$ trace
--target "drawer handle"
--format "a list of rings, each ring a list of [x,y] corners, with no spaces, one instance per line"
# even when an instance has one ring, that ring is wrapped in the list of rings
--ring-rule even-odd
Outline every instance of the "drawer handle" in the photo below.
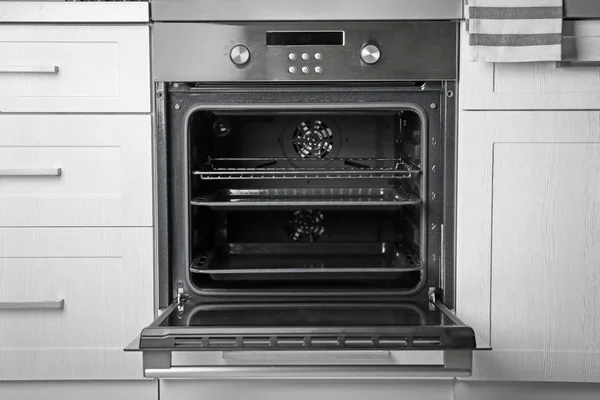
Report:
[[[0,73],[37,73],[58,74],[59,66],[45,65],[38,66],[0,66]]]
[[[562,61],[556,63],[556,68],[600,68],[600,61]]]
[[[0,310],[42,310],[51,309],[60,310],[64,309],[64,299],[60,299],[55,301],[30,301],[4,302],[0,302]]]
[[[10,169],[11,168],[4,169],[0,168],[0,176],[61,176],[62,172],[62,168],[26,168],[20,169],[16,168]]]

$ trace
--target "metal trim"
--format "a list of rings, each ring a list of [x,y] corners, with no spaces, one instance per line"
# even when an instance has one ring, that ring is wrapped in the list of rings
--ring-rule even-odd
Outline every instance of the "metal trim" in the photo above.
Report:
[[[176,379],[301,379],[319,380],[342,379],[359,379],[363,380],[376,379],[398,379],[422,377],[448,378],[467,377],[471,375],[472,367],[472,350],[452,350],[444,352],[444,363],[437,365],[406,365],[402,364],[392,365],[280,365],[273,366],[255,365],[231,366],[199,366],[175,367],[171,365],[171,353],[162,351],[144,352],[143,357],[143,369],[145,378]]]

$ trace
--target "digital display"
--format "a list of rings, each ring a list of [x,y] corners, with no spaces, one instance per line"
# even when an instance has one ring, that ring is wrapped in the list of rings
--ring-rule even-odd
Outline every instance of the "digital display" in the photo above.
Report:
[[[267,46],[281,46],[324,45],[344,45],[344,31],[306,31],[302,32],[292,31],[281,31],[277,32],[267,32]]]

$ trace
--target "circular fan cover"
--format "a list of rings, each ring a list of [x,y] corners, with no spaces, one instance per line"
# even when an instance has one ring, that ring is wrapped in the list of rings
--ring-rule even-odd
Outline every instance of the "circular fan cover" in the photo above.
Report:
[[[299,156],[305,158],[324,158],[330,153],[333,148],[333,134],[331,130],[326,124],[318,120],[313,121],[304,121],[297,127],[294,133],[293,146]]]
[[[286,222],[285,227],[287,233],[293,241],[302,242],[313,242],[317,240],[321,237],[325,230],[323,225],[324,217],[322,213],[318,211],[304,210],[297,210],[290,215]]]

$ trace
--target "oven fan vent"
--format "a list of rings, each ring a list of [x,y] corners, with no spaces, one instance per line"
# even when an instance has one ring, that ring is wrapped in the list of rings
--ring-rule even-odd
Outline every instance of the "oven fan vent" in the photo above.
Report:
[[[325,227],[323,226],[324,216],[322,212],[313,210],[297,210],[292,213],[285,222],[285,229],[289,237],[296,242],[313,242],[318,240],[322,236],[325,231]]]
[[[180,348],[212,350],[237,348],[244,349],[248,348],[271,349],[354,349],[439,349],[442,343],[442,338],[438,336],[419,337],[413,336],[360,336],[356,335],[348,336],[310,336],[225,336],[221,337],[209,336],[186,336],[174,338],[174,346]]]
[[[294,133],[293,146],[298,155],[303,158],[318,159],[324,158],[333,150],[333,132],[326,124],[319,120],[315,120],[313,121],[305,121],[299,124]]]

